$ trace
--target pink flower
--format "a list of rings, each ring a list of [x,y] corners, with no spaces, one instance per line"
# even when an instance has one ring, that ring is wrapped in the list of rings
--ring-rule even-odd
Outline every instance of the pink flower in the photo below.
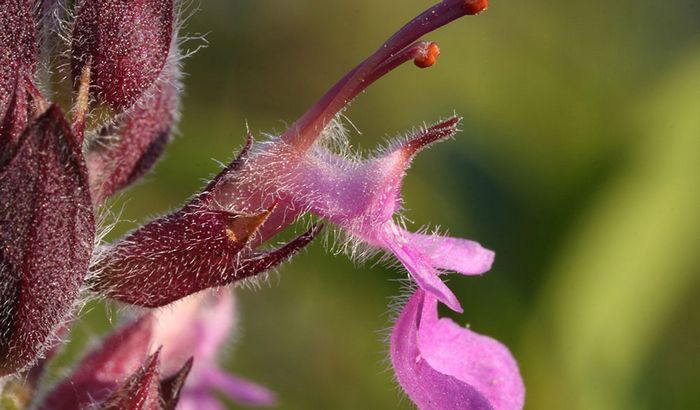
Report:
[[[383,75],[405,62],[410,61],[423,68],[435,63],[439,50],[435,43],[419,40],[421,36],[465,15],[476,14],[486,7],[487,1],[444,0],[416,17],[382,45],[376,52],[347,74],[283,134],[254,146],[250,134],[245,149],[202,192],[179,211],[150,223],[104,249],[94,268],[96,274],[87,280],[91,289],[110,298],[133,304],[152,307],[161,306],[201,290],[234,282],[257,274],[281,263],[307,244],[318,231],[316,227],[279,249],[267,252],[257,251],[258,247],[308,212],[327,219],[341,228],[351,240],[351,251],[361,244],[391,252],[406,268],[420,286],[456,311],[462,311],[458,300],[438,276],[447,269],[467,275],[480,274],[490,269],[494,253],[469,240],[407,232],[395,219],[401,206],[400,191],[404,174],[414,156],[427,146],[456,135],[459,118],[454,117],[414,132],[410,138],[392,143],[369,159],[363,160],[344,155],[330,148],[344,138],[335,119],[354,97]]]
[[[211,199],[209,209],[254,214],[272,208],[272,213],[261,227],[258,242],[271,237],[304,213],[311,212],[336,224],[353,240],[391,252],[399,259],[420,286],[456,311],[462,311],[458,300],[437,275],[443,270],[454,270],[465,275],[480,274],[489,269],[494,254],[474,242],[461,239],[410,233],[394,220],[401,206],[400,191],[404,174],[414,156],[427,146],[455,135],[460,118],[453,117],[415,132],[407,139],[394,142],[366,161],[350,157],[330,148],[344,137],[335,119],[353,98],[386,73],[403,63],[413,60],[418,67],[429,67],[440,52],[435,43],[419,41],[421,36],[465,15],[477,13],[485,8],[487,1],[445,0],[422,13],[385,42],[378,50],[346,75],[282,135],[258,145],[233,166],[225,169],[209,188]]]
[[[437,313],[437,299],[419,288],[408,302],[397,320],[391,335],[391,359],[398,381],[411,399],[422,410],[462,409],[469,410],[491,409],[496,410],[517,410],[523,408],[525,391],[516,361],[506,347],[497,341],[462,327],[447,318],[439,319]]]
[[[194,358],[192,368],[181,392],[178,410],[197,409],[222,409],[223,407],[213,394],[218,391],[237,403],[248,405],[267,406],[275,404],[276,400],[274,393],[263,387],[226,372],[217,366],[217,357],[227,341],[235,324],[235,309],[233,297],[230,290],[223,289],[218,291],[206,291],[158,310],[156,314],[156,322],[152,342],[152,348],[162,345],[162,373],[167,375],[176,372],[181,364],[190,357]]]

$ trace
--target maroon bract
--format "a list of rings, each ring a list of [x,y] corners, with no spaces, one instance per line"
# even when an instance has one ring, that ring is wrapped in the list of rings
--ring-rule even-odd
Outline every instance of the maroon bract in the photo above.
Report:
[[[146,315],[122,327],[106,338],[103,342],[84,357],[70,376],[64,379],[48,393],[40,405],[40,409],[70,410],[82,408],[94,403],[104,401],[122,382],[139,369],[148,354],[153,330],[154,318],[150,315]]]
[[[33,77],[37,61],[37,52],[35,27],[32,12],[33,1],[27,0],[3,2],[0,8],[0,152],[1,154],[11,142],[16,142],[25,127],[28,117],[26,83],[27,79]]]
[[[191,356],[178,371],[160,382],[160,390],[163,403],[163,410],[175,410],[179,402],[182,390],[192,368],[194,359]]]
[[[265,271],[283,262],[311,242],[321,227],[316,226],[287,244],[272,251],[255,251],[246,245],[270,212],[264,211],[258,214],[244,215],[206,209],[198,197],[190,204],[174,214],[155,220],[107,248],[94,268],[96,274],[87,281],[91,289],[110,298],[140,306],[155,307],[164,305],[207,288],[226,285]]]
[[[12,373],[31,363],[44,346],[46,339],[73,306],[90,260],[94,237],[94,225],[92,204],[89,193],[87,174],[80,147],[59,109],[53,105],[25,131],[16,147],[3,152],[0,161],[0,272],[0,298],[3,302],[0,311],[0,374]]]
[[[163,406],[161,400],[159,372],[159,360],[160,350],[148,357],[143,367],[126,380],[121,386],[115,390],[107,400],[98,407],[102,410],[162,410]]]
[[[71,62],[73,79],[80,78],[84,66],[90,63],[96,97],[118,111],[122,111],[132,105],[157,79],[166,60],[172,42],[174,17],[173,0],[84,0],[78,8],[72,36]]]
[[[139,179],[153,166],[162,153],[170,139],[171,130],[176,120],[180,90],[178,60],[180,55],[173,49],[159,78],[144,97],[129,110],[116,119],[114,123],[105,126],[91,146],[86,158],[91,180],[91,189],[95,203],[100,204],[111,195]]]

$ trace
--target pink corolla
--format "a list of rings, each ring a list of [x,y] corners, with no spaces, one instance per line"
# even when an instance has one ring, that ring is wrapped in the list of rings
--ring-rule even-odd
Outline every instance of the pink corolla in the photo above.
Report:
[[[118,300],[149,306],[159,306],[199,290],[239,280],[277,264],[283,259],[254,250],[307,212],[325,218],[342,229],[352,241],[391,252],[402,263],[420,286],[456,311],[462,311],[458,300],[439,277],[443,271],[452,270],[466,275],[480,274],[488,270],[493,260],[493,252],[472,241],[461,239],[407,232],[397,221],[401,204],[400,190],[405,172],[416,154],[433,143],[450,138],[457,133],[460,118],[454,117],[416,131],[408,138],[391,143],[369,159],[360,159],[333,149],[343,137],[338,118],[351,100],[382,76],[405,62],[412,61],[421,69],[433,65],[440,50],[435,43],[419,40],[422,36],[462,16],[476,14],[486,7],[487,1],[444,0],[420,14],[379,47],[377,51],[348,73],[283,134],[253,146],[251,136],[243,152],[210,183],[203,192],[177,213],[155,220],[112,246],[97,267],[98,274],[90,281],[93,288]],[[295,251],[318,231],[313,230],[286,246]],[[247,228],[242,241],[234,226],[239,219]],[[188,260],[189,267],[177,262]],[[219,245],[219,238],[228,245]],[[187,234],[191,239],[183,241]]]
[[[525,391],[517,363],[507,348],[496,340],[476,333],[455,323],[451,319],[438,317],[436,298],[418,288],[409,300],[397,321],[391,335],[391,359],[397,379],[412,401],[422,410],[464,409],[475,410],[517,410],[523,408]]]
[[[280,137],[254,147],[237,169],[225,170],[220,181],[211,188],[215,206],[232,211],[258,212],[276,204],[271,216],[261,230],[263,239],[275,234],[300,214],[310,212],[333,222],[352,238],[390,252],[398,258],[421,287],[455,310],[462,311],[458,300],[437,275],[443,270],[453,270],[466,275],[483,273],[490,268],[494,253],[474,242],[461,239],[410,233],[394,220],[401,206],[400,190],[404,174],[414,156],[429,145],[456,135],[459,118],[453,117],[415,132],[407,139],[394,142],[369,159],[360,160],[335,152],[330,148],[339,137],[334,120],[353,98],[386,73],[405,62],[413,60],[416,65],[424,68],[433,64],[440,50],[435,43],[418,40],[421,36],[459,17],[481,11],[486,5],[485,1],[445,0],[416,17],[382,45],[377,51],[346,75]]]
[[[246,405],[267,406],[275,404],[276,400],[275,394],[266,388],[226,372],[217,365],[217,357],[231,335],[236,317],[233,297],[230,290],[223,289],[215,291],[206,291],[159,310],[155,313],[156,321],[152,342],[152,350],[161,345],[162,374],[174,374],[182,362],[192,357],[193,361],[191,370],[181,391],[178,410],[211,409],[224,409],[215,396],[216,392],[221,393],[235,402]]]

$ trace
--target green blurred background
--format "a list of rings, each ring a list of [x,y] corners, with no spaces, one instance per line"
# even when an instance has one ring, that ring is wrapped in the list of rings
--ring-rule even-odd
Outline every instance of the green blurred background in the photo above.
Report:
[[[439,42],[443,52],[439,63],[428,71],[404,66],[362,94],[347,113],[362,134],[351,137],[357,149],[369,149],[387,137],[456,112],[465,117],[461,135],[421,155],[407,177],[403,198],[414,227],[441,225],[457,236],[475,239],[498,253],[493,270],[482,277],[456,277],[449,282],[466,310],[454,319],[506,343],[518,359],[527,388],[527,409],[700,409],[700,253],[696,250],[700,237],[700,3],[696,0],[585,2],[544,0],[494,1],[486,14],[461,20],[428,37]],[[213,159],[225,162],[243,142],[246,120],[255,133],[282,131],[341,76],[414,15],[431,5],[430,0],[338,1],[302,0],[209,0],[189,21],[184,33],[206,33],[209,46],[185,61],[186,83],[180,132],[153,174],[122,197],[123,220],[114,235],[133,229],[136,223],[178,207],[220,168]],[[226,357],[230,370],[270,387],[280,395],[280,409],[388,409],[413,407],[394,383],[382,330],[390,326],[388,305],[405,273],[369,264],[357,266],[315,244],[259,290],[237,289],[241,323]],[[87,313],[77,331],[94,335],[109,324],[101,307]]]

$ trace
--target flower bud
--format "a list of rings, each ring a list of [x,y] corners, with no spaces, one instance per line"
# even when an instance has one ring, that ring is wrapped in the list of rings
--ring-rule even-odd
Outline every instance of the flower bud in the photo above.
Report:
[[[92,72],[92,82],[98,100],[121,112],[131,106],[158,78],[167,58],[173,35],[173,0],[84,0],[77,9],[75,24],[72,34],[71,55],[71,64],[73,79],[79,78],[85,65],[90,63]]]
[[[32,77],[36,67],[37,51],[35,40],[36,35],[32,12],[32,2],[27,0],[4,2],[0,8],[0,152],[5,151],[5,146],[10,142],[15,142],[20,136],[27,121],[27,94],[24,86],[25,82]]]
[[[100,204],[111,195],[138,180],[154,165],[170,140],[172,128],[176,120],[181,85],[179,80],[180,72],[176,62],[178,54],[174,49],[157,81],[147,94],[128,111],[116,119],[113,125],[106,126],[101,135],[90,147],[86,159],[91,181],[91,190],[95,204]]]
[[[0,153],[0,260],[0,330],[0,375],[12,373],[31,364],[43,349],[48,338],[74,305],[91,257],[95,228],[86,170],[80,145],[73,135],[60,110],[56,106],[52,106],[26,130],[15,148]]]

